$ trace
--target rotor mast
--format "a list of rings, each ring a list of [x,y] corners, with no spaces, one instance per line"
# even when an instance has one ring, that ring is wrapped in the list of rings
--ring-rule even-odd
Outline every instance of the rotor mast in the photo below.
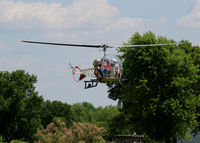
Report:
[[[104,45],[101,46],[102,49],[103,47],[104,56],[106,56],[106,52],[107,48],[112,48],[112,47],[104,44]]]

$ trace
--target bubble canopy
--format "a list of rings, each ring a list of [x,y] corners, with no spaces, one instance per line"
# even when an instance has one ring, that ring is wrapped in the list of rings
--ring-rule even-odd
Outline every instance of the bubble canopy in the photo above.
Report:
[[[119,71],[120,75],[119,73],[120,77],[122,73],[122,62],[118,56],[112,54],[108,54],[108,55],[102,57],[100,61],[100,62],[104,68],[105,67],[108,65],[110,65],[112,68],[112,66],[117,67],[119,67]]]

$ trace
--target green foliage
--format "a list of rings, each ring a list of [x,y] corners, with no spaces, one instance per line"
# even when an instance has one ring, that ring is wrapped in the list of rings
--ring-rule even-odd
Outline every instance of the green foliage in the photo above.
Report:
[[[117,96],[123,104],[121,120],[125,114],[127,118],[128,127],[133,129],[132,132],[136,132],[139,134],[145,134],[158,141],[173,142],[178,137],[185,137],[189,130],[194,128],[197,124],[198,110],[200,105],[199,88],[199,77],[200,69],[199,71],[200,56],[199,47],[193,47],[188,41],[182,41],[182,43],[178,45],[147,47],[139,47],[129,48],[125,47],[119,48],[119,51],[123,60],[123,77],[127,78],[128,82],[123,85],[117,92],[115,86],[111,87],[110,91],[110,97],[114,98],[116,94]],[[143,36],[136,32],[125,45],[144,44],[173,43],[174,41],[161,36],[157,37],[151,32],[147,32]]]
[[[38,96],[38,94],[35,90],[35,86],[34,85],[37,81],[36,76],[27,74],[22,70],[18,70],[10,73],[8,72],[0,72],[0,128],[1,126],[0,134],[3,138],[0,140],[2,143],[4,138],[6,142],[21,142],[18,140],[33,142],[33,134],[37,132],[37,128],[47,128],[47,125],[53,122],[54,125],[57,126],[57,120],[65,122],[68,128],[72,126],[72,122],[82,122],[79,124],[82,128],[82,123],[92,128],[96,129],[97,128],[85,123],[93,123],[99,127],[103,127],[109,131],[107,133],[103,134],[106,139],[111,139],[111,135],[109,127],[113,117],[119,114],[118,108],[113,106],[100,107],[96,108],[91,104],[86,102],[69,105],[67,103],[63,103],[59,101],[43,101],[43,98]]]
[[[12,140],[11,143],[26,143],[26,142],[18,140]]]
[[[118,107],[112,106],[99,107],[95,108],[92,104],[87,102],[82,102],[84,103],[77,103],[72,105],[71,108],[73,116],[73,121],[76,122],[86,122],[93,123],[100,126],[104,126],[102,127],[108,126],[108,124],[112,119],[115,116],[120,113],[119,112]]]
[[[70,128],[72,132],[74,138],[73,142],[75,142],[75,143],[80,141],[84,141],[86,143],[105,143],[105,141],[102,137],[106,131],[102,128],[100,128],[93,124],[87,123],[79,123],[81,122],[76,123],[74,122],[72,127]]]
[[[113,137],[115,135],[126,135],[133,134],[134,128],[133,130],[133,126],[130,125],[133,124],[130,119],[130,115],[126,114],[125,115],[122,111],[121,113],[114,117],[113,118],[110,124],[109,125],[109,132],[111,137]]]
[[[88,122],[92,123],[94,122],[94,118],[95,108],[92,104],[85,102],[81,103],[78,103],[74,104],[71,106],[73,117],[73,121],[76,122]]]
[[[117,107],[113,106],[105,106],[107,107],[102,108],[104,107],[100,107],[96,108],[95,114],[94,118],[97,125],[102,126],[107,129],[108,129],[109,125],[114,117],[118,115],[119,113],[119,111]]]
[[[64,121],[68,124],[66,125],[70,125],[72,121],[72,118],[73,114],[72,116],[71,106],[66,103],[63,103],[59,101],[52,101],[52,102],[48,100],[44,102],[42,106],[41,115],[42,123],[43,127],[45,127],[46,129],[46,127],[49,123],[53,121],[53,118],[59,117],[57,118],[62,118],[62,120],[66,120]]]
[[[119,112],[118,107],[112,106],[101,107],[95,108],[92,104],[85,102],[81,103],[77,103],[73,105],[72,104],[71,110],[72,108],[73,117],[73,121],[76,122],[86,123],[87,122],[92,123],[98,126],[98,127],[102,127],[106,129],[107,131],[104,137],[105,138],[108,140],[112,140],[112,135],[113,135],[110,131],[110,124],[112,123],[112,119],[119,114]]]
[[[103,128],[99,128],[92,124],[88,123],[73,123],[73,126],[69,129],[67,129],[65,122],[61,122],[60,120],[57,120],[56,123],[50,123],[47,127],[46,129],[38,130],[36,134],[35,135],[37,139],[38,140],[34,142],[37,143],[75,143],[79,142],[86,143],[105,143],[104,139],[102,137],[105,131]]]
[[[0,143],[5,143],[2,136],[0,136]]]
[[[41,129],[37,129],[37,134],[36,132],[35,137],[38,139],[34,142],[37,143],[72,143],[72,138],[73,138],[72,133],[68,128],[67,130],[66,126],[65,122],[60,122],[62,121],[58,120],[57,119],[56,124],[54,123],[50,123],[49,126],[48,124],[46,129],[39,130]]]
[[[95,119],[95,123],[94,121],[93,123],[100,127],[102,127],[106,129],[107,131],[104,137],[104,138],[108,140],[112,140],[113,135],[110,129],[110,125],[112,122],[114,117],[116,117],[119,113],[119,109],[117,107],[113,106],[105,106],[107,107],[102,108],[104,107],[100,107],[96,108],[94,119]]]
[[[41,103],[43,102],[43,98],[38,96],[38,94],[35,90],[35,86],[34,85],[37,81],[36,76],[32,75],[30,75],[22,70],[18,70],[11,73],[7,72],[0,72],[0,128],[1,126],[0,134],[6,141],[10,141],[14,139],[32,140],[32,136],[36,131],[37,128],[41,126],[40,113]]]

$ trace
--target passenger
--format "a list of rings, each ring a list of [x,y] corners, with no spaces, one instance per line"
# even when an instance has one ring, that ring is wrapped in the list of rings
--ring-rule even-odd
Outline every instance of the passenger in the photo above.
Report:
[[[109,71],[110,69],[110,65],[109,60],[106,60],[106,67]]]
[[[106,60],[106,65],[104,69],[104,73],[105,77],[109,77],[110,75],[110,65],[108,60]]]
[[[110,70],[112,77],[118,77],[119,69],[119,65],[117,64],[117,60],[116,59],[112,59],[111,64],[111,69]]]
[[[114,62],[111,62],[110,71],[110,76],[113,77],[115,76],[115,66]]]
[[[104,76],[102,66],[102,64],[99,64],[97,68],[97,72],[98,70],[97,74],[97,78],[100,80],[102,80],[102,79]]]
[[[119,65],[117,64],[115,64],[115,77],[120,77],[120,72]]]

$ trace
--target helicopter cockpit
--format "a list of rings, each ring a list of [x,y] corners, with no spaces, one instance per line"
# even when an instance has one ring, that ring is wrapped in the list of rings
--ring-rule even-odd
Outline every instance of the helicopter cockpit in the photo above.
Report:
[[[111,54],[103,56],[100,60],[98,59],[94,60],[93,64],[96,69],[95,72],[95,76],[96,74],[97,78],[103,81],[118,80],[121,78],[122,72],[122,63],[120,59],[117,56]]]

